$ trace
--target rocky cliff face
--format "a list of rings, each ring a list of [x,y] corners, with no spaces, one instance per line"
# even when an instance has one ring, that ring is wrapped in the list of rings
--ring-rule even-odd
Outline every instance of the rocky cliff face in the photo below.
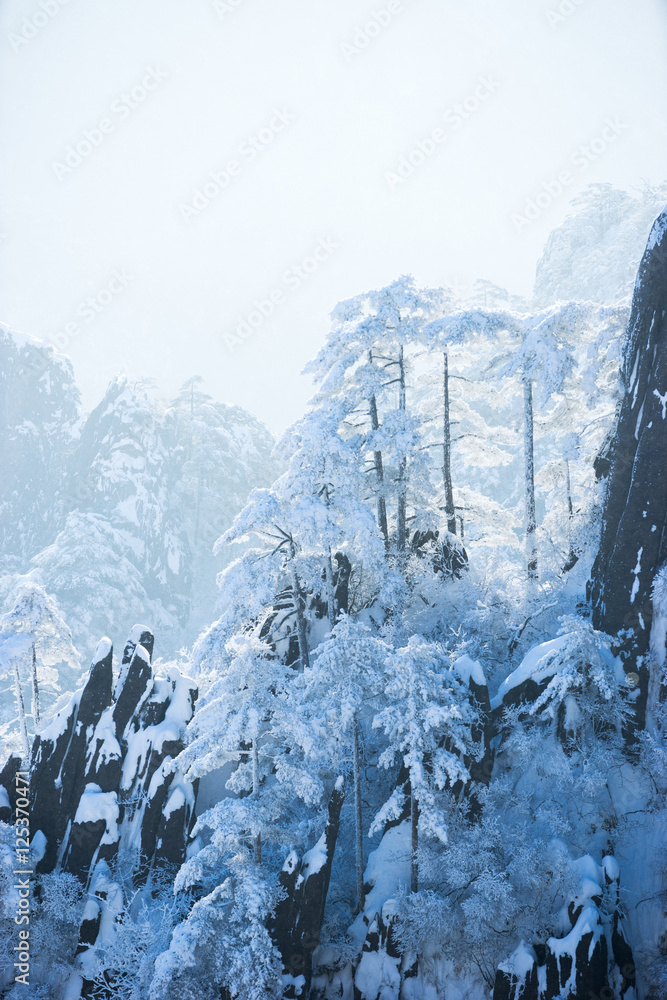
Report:
[[[667,209],[655,222],[639,269],[623,354],[621,374],[625,391],[609,450],[597,467],[599,474],[607,479],[600,548],[592,572],[590,593],[595,627],[619,637],[619,644],[629,682],[636,690],[636,726],[641,729],[645,725],[650,675],[648,657],[654,610],[652,591],[656,574],[667,558],[667,328]],[[664,659],[664,634],[661,653]]]
[[[31,820],[37,857],[36,872],[47,873],[59,868],[78,877],[88,890],[88,901],[80,930],[77,973],[70,996],[99,996],[99,985],[94,987],[99,952],[113,935],[115,921],[123,914],[123,893],[112,874],[112,865],[120,855],[130,861],[136,886],[144,884],[152,867],[177,869],[184,859],[194,815],[196,788],[168,767],[183,747],[185,728],[193,714],[198,688],[174,669],[165,677],[156,676],[152,668],[153,634],[147,627],[135,625],[124,648],[118,681],[113,686],[112,647],[108,638],[99,642],[86,684],[34,743],[31,764]],[[113,985],[110,980],[108,997],[113,997]]]
[[[34,831],[39,831],[42,849],[37,872],[52,872],[57,865],[88,883],[98,861],[112,861],[122,848],[137,851],[138,875],[158,862],[182,863],[194,806],[194,787],[169,771],[167,764],[182,750],[185,726],[192,716],[197,690],[192,682],[173,671],[165,678],[155,677],[151,664],[153,634],[143,626],[135,626],[125,647],[119,677],[114,691],[111,642],[105,638],[98,644],[86,685],[72,697],[70,704],[35,741],[31,764],[31,814]]]

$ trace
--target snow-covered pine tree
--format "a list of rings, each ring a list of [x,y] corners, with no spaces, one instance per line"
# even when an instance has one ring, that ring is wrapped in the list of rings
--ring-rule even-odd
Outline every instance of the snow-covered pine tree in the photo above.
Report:
[[[290,835],[285,825],[291,800],[299,798],[312,806],[320,803],[323,792],[321,783],[291,750],[289,735],[293,716],[289,700],[289,685],[295,674],[254,633],[238,635],[228,642],[225,651],[226,662],[190,729],[190,742],[177,761],[190,780],[200,778],[214,770],[232,765],[226,785],[234,797],[224,797],[212,811],[199,818],[199,827],[213,829],[216,849],[224,856],[237,851],[244,837],[253,845],[255,864],[261,864],[263,841],[282,844]]]
[[[364,625],[344,616],[335,626],[331,635],[318,648],[309,670],[300,677],[293,687],[297,738],[307,755],[327,769],[338,771],[344,766],[351,767],[354,796],[354,824],[356,903],[359,910],[363,910],[364,836],[363,804],[365,796],[363,788],[363,729],[378,708],[384,681],[383,664],[389,652],[389,646]]]
[[[345,411],[344,403],[334,399],[313,408],[285,433],[276,450],[289,463],[287,473],[277,482],[284,506],[303,520],[299,535],[304,550],[311,552],[316,568],[318,557],[325,586],[324,599],[328,623],[332,628],[340,613],[349,611],[348,606],[342,607],[336,593],[337,576],[333,561],[349,563],[354,584],[363,589],[357,594],[357,604],[377,598],[389,576],[384,553],[383,538],[368,505],[363,500],[366,489],[365,474],[359,462],[363,441],[360,434],[341,434]],[[317,597],[317,581],[311,581]]]
[[[24,689],[28,677],[31,691],[31,707],[33,736],[39,732],[41,718],[40,703],[40,685],[46,681],[54,692],[59,690],[58,672],[53,668],[62,663],[74,668],[79,666],[79,655],[73,645],[71,633],[61,616],[55,602],[42,587],[31,581],[22,584],[16,594],[12,608],[0,617],[0,661],[3,671],[13,671],[18,714],[24,754],[28,756],[31,743],[28,733]]]
[[[412,636],[406,645],[391,652],[385,662],[385,697],[388,703],[374,718],[373,726],[384,731],[388,745],[379,758],[380,766],[390,767],[398,758],[407,771],[409,791],[403,786],[398,786],[374,817],[370,832],[382,830],[386,823],[401,817],[408,795],[411,830],[411,891],[418,892],[420,836],[447,844],[447,811],[443,794],[459,784],[465,786],[471,780],[462,758],[478,753],[471,737],[471,729],[476,720],[476,714],[470,702],[467,689],[450,666],[439,644],[426,642],[418,636]]]
[[[637,270],[652,224],[667,202],[667,184],[647,185],[632,193],[607,183],[596,183],[590,185],[572,200],[572,211],[561,225],[552,231],[546,242],[542,255],[537,264],[534,297],[538,309],[548,308],[558,302],[571,300],[610,303],[626,300],[631,296]]]
[[[571,345],[582,338],[584,330],[599,330],[600,325],[608,325],[610,321],[608,310],[586,303],[568,302],[536,314],[512,317],[512,323],[518,337],[518,345],[509,358],[500,364],[498,372],[502,377],[517,377],[521,383],[523,395],[524,459],[524,487],[526,518],[526,540],[527,570],[529,582],[536,582],[538,575],[537,520],[535,494],[535,419],[534,390],[542,414],[554,408],[555,402],[576,374],[576,360]],[[622,316],[622,309],[618,317],[611,317],[612,321]]]
[[[410,406],[409,395],[413,356],[421,328],[441,310],[448,295],[440,290],[418,289],[411,277],[403,277],[381,290],[363,294],[339,304],[332,314],[333,325],[325,346],[304,371],[313,375],[320,388],[312,403],[316,407],[334,399],[343,405],[339,419],[363,437],[360,451],[369,474],[368,499],[376,506],[378,523],[388,551],[405,572],[409,543],[409,525],[415,510],[423,511],[432,493],[428,479],[428,468],[422,448],[420,420]]]
[[[474,446],[467,449],[465,458],[474,465],[481,452],[483,465],[502,464],[512,459],[502,446],[510,443],[506,429],[490,425],[484,417],[489,415],[491,390],[486,385],[480,393],[475,391],[475,384],[484,382],[484,370],[490,362],[489,354],[493,343],[512,324],[507,313],[464,308],[457,303],[457,307],[427,324],[420,334],[420,340],[430,355],[441,355],[442,418],[440,422],[443,460],[442,471],[444,506],[448,532],[457,534],[457,517],[452,470],[453,443],[475,438]],[[451,405],[453,380],[466,382],[465,390],[455,395],[455,413],[452,418]],[[456,371],[450,371],[450,358],[453,350],[456,355],[458,364]],[[432,389],[423,404],[433,411]],[[458,518],[460,533],[464,531],[464,511]],[[424,381],[432,387],[436,380],[432,376]],[[461,482],[460,486],[471,486]]]
[[[306,844],[318,825],[324,789],[319,777],[300,752],[291,732],[296,721],[289,689],[296,674],[255,634],[248,632],[230,639],[224,651],[225,661],[190,729],[190,743],[175,762],[191,781],[222,771],[228,792],[199,817],[194,832],[201,850],[193,851],[176,878],[177,892],[197,887],[200,897],[184,922],[175,929],[169,950],[159,959],[151,997],[176,996],[180,980],[201,963],[228,996],[252,1000],[259,995],[277,998],[282,995],[282,960],[266,927],[280,897],[277,874],[287,853]]]
[[[282,488],[286,479],[283,475],[272,488],[253,490],[246,506],[216,544],[217,549],[230,542],[245,542],[252,533],[262,541],[262,549],[249,549],[222,577],[222,587],[229,578],[233,587],[257,586],[256,599],[259,595],[260,577],[263,581],[260,600],[254,604],[259,614],[266,614],[273,602],[278,601],[273,614],[268,617],[262,637],[271,645],[287,636],[289,646],[285,652],[289,660],[303,670],[309,666],[308,617],[308,586],[302,575],[320,580],[319,567],[314,569],[303,549],[320,514],[324,516],[325,507],[312,495],[301,499],[301,503],[290,503]],[[238,617],[234,621],[234,608],[229,606],[224,617],[233,628],[245,625],[253,615],[242,605],[235,610]],[[290,638],[296,641],[298,653],[294,652]]]

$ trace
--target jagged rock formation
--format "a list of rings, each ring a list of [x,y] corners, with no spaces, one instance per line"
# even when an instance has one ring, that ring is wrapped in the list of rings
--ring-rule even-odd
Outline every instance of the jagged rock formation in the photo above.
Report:
[[[279,879],[285,895],[277,907],[269,929],[283,960],[284,1000],[305,1000],[309,994],[312,977],[312,956],[319,941],[344,796],[343,779],[338,778],[329,802],[327,825],[317,844],[300,859],[294,851],[287,858]]]
[[[192,717],[198,688],[174,669],[165,677],[157,677],[152,670],[153,633],[145,627],[135,625],[124,648],[119,677],[114,690],[111,641],[103,639],[98,645],[86,684],[33,745],[30,788],[33,846],[38,845],[37,873],[48,873],[57,867],[78,877],[87,886],[89,897],[81,927],[77,961],[81,970],[78,984],[82,997],[92,996],[97,951],[113,932],[114,921],[123,908],[122,890],[112,877],[110,866],[121,853],[132,865],[135,885],[142,885],[153,866],[175,869],[183,862],[194,815],[196,787],[169,769],[169,764],[183,748],[184,729]]]
[[[580,878],[579,892],[560,913],[561,935],[534,946],[522,942],[509,959],[498,967],[492,1000],[579,1000],[586,997],[611,997],[635,1000],[635,970],[632,952],[624,933],[620,914],[618,865],[612,856],[606,856],[599,867],[588,854],[573,864]]]
[[[649,687],[648,655],[653,614],[652,588],[656,573],[667,558],[667,467],[664,460],[667,449],[667,210],[655,222],[639,269],[623,354],[621,374],[625,390],[611,443],[596,469],[600,475],[608,474],[600,547],[592,572],[590,591],[595,627],[618,636],[620,650],[631,685],[636,685],[636,727],[644,728]]]
[[[182,748],[183,729],[192,715],[197,692],[194,684],[174,671],[166,678],[155,678],[151,665],[153,634],[142,626],[135,626],[125,647],[118,681],[113,691],[111,642],[104,638],[98,645],[85,687],[74,695],[69,705],[34,742],[31,767],[31,811],[33,830],[43,833],[43,853],[37,865],[37,872],[51,872],[58,865],[87,883],[98,860],[112,861],[121,848],[140,843],[139,868],[147,869],[156,862],[182,863],[194,805],[194,788],[163,768]]]
[[[276,595],[259,628],[259,637],[269,645],[273,652],[279,654],[287,665],[298,665],[300,658],[298,635],[298,621],[300,602],[295,597],[291,583]],[[335,619],[348,612],[349,598],[349,583],[352,571],[352,565],[349,558],[343,552],[336,552],[332,560],[331,585]],[[316,619],[324,620],[328,615],[328,604],[322,593],[303,595]],[[323,573],[323,590],[325,585],[325,577]]]

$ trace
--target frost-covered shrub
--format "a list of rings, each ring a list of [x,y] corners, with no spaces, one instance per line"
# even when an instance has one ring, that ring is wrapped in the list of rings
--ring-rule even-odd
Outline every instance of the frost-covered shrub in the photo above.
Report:
[[[102,949],[99,957],[101,968],[94,982],[102,989],[109,979],[113,985],[114,1000],[144,1000],[154,976],[156,958],[168,947],[172,931],[178,919],[183,916],[183,900],[174,896],[172,884],[158,872],[147,888],[133,894],[134,898],[126,892],[126,905],[119,919],[115,922],[113,935],[108,947]]]
[[[282,994],[282,961],[267,929],[267,922],[280,897],[277,879],[251,863],[250,858],[238,857],[230,862],[231,873],[209,893],[195,903],[186,920],[174,929],[168,949],[159,956],[155,965],[155,975],[149,992],[150,1000],[170,1000],[184,996],[180,986],[194,979],[204,985],[204,998],[212,985],[226,989],[235,1000],[255,1000],[258,996],[271,1000],[278,1000]]]

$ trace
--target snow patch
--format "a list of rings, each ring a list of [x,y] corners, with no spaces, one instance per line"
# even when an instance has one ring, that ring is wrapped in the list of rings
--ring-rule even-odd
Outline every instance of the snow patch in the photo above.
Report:
[[[103,845],[110,845],[116,843],[119,838],[118,827],[119,807],[116,792],[102,792],[100,786],[94,783],[88,783],[85,788],[78,805],[74,820],[75,824],[93,823],[103,819],[106,825],[105,832],[99,844]]]
[[[532,971],[537,961],[537,956],[532,946],[528,945],[522,940],[518,947],[506,961],[500,964],[499,968],[506,973],[517,978],[521,983],[525,982],[526,978]]]
[[[485,687],[487,683],[483,669],[478,661],[474,661],[466,655],[463,655],[454,662],[452,668],[458,675],[464,683],[469,683],[471,679],[478,687]]]
[[[529,679],[539,683],[552,677],[557,670],[552,661],[567,644],[572,634],[567,633],[532,648],[526,655],[519,666],[501,685],[496,695],[491,701],[491,708],[494,710],[500,707],[508,693]]]
[[[323,833],[314,847],[305,854],[302,872],[304,879],[316,874],[322,869],[327,862],[328,858],[325,833]]]
[[[387,901],[401,888],[407,889],[410,883],[411,834],[410,823],[407,819],[399,825],[390,829],[386,832],[377,848],[370,854],[364,876],[364,882],[373,886],[366,897],[364,913],[359,914],[350,928],[349,933],[353,938],[362,941],[366,938],[369,924]]]
[[[637,554],[637,563],[632,572],[635,576],[635,580],[634,580],[630,595],[630,604],[634,603],[636,597],[639,590],[640,583],[639,580],[639,575],[641,571],[641,559],[643,552],[643,547],[640,547]]]

